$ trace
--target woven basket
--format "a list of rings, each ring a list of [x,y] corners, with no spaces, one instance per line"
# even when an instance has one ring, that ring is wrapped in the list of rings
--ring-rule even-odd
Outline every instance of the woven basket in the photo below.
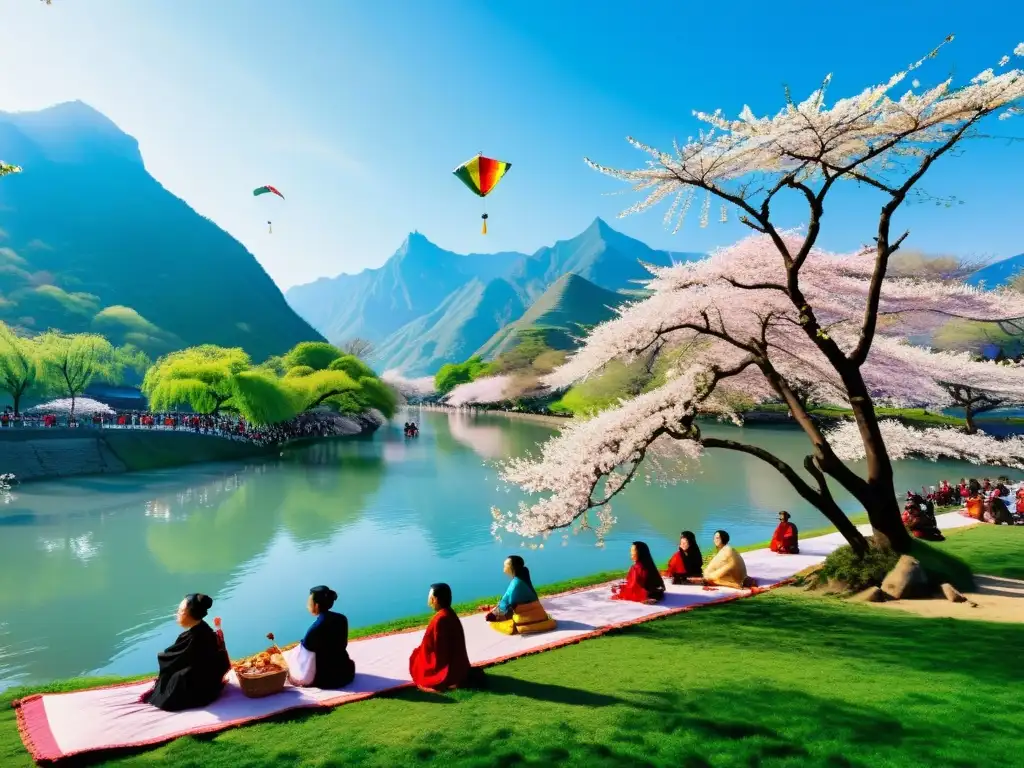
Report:
[[[260,698],[283,691],[288,673],[286,668],[279,671],[253,675],[240,673],[236,669],[236,675],[241,689],[244,695],[250,698]]]

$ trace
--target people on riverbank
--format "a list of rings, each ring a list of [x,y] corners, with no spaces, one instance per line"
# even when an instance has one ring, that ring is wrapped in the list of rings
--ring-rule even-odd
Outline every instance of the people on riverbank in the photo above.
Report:
[[[554,630],[558,624],[546,613],[533,586],[529,570],[526,566],[523,558],[517,555],[511,555],[504,561],[503,572],[511,578],[508,588],[497,605],[487,612],[485,619],[493,629],[503,634],[532,634]]]
[[[627,574],[626,581],[612,587],[612,599],[654,604],[660,602],[664,599],[666,588],[661,575],[653,559],[648,545],[641,541],[636,541],[631,544],[630,555],[633,564]]]
[[[671,579],[672,583],[677,585],[686,583],[691,579],[700,579],[703,575],[703,557],[693,532],[684,530],[680,535],[679,547],[669,560],[664,576]]]
[[[479,686],[483,680],[483,671],[472,667],[469,661],[462,622],[452,608],[452,591],[447,583],[436,583],[431,585],[428,597],[428,604],[435,613],[427,627],[420,645],[411,654],[409,664],[410,675],[414,684],[427,691],[436,692],[472,685]]]
[[[404,426],[404,433],[405,437],[414,437],[418,436],[419,432],[417,425],[413,422],[406,422]]]
[[[730,536],[725,530],[718,530],[714,535],[713,543],[718,550],[704,570],[704,583],[708,586],[719,586],[740,589],[750,586],[751,581],[748,576],[745,563],[741,555],[729,544]]]
[[[779,512],[779,523],[773,534],[770,544],[770,551],[781,554],[799,554],[798,530],[796,525],[790,522],[791,518],[790,514],[786,511]]]
[[[915,538],[931,541],[944,541],[945,539],[938,527],[937,521],[935,516],[933,503],[918,494],[908,491],[907,498],[902,517],[905,526]]]
[[[355,676],[355,666],[347,651],[349,628],[348,620],[345,615],[331,610],[337,601],[338,594],[324,584],[311,588],[307,602],[307,610],[316,618],[301,641],[293,648],[282,654],[289,672],[289,683],[298,686],[312,686],[323,689],[340,689],[351,683]]]
[[[212,598],[205,594],[195,593],[186,596],[179,605],[175,619],[184,630],[173,644],[157,656],[159,673],[153,688],[143,694],[141,700],[165,711],[178,711],[208,706],[222,694],[225,677],[231,666],[227,652],[220,637],[204,620],[213,603]]]

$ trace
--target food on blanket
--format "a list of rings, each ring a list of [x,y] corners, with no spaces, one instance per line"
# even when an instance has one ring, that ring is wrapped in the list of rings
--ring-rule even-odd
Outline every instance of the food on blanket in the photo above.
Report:
[[[236,673],[242,676],[252,676],[269,674],[282,671],[287,668],[280,649],[274,643],[274,634],[269,632],[266,636],[272,643],[270,648],[240,661],[234,665]]]
[[[665,592],[664,582],[654,562],[647,544],[641,541],[636,541],[631,546],[630,555],[634,563],[628,572],[626,582],[613,588],[612,599],[639,602],[659,602],[664,598]]]
[[[679,548],[669,561],[665,576],[671,578],[673,584],[686,584],[690,578],[700,578],[703,574],[703,557],[692,531],[683,531],[680,535]]]
[[[471,668],[461,621],[451,608],[452,594],[450,586],[442,582],[431,586],[427,604],[436,612],[427,627],[421,645],[411,653],[409,665],[411,678],[418,687],[429,690],[437,691],[466,686],[472,677],[482,675],[482,670]]]
[[[735,549],[728,545],[730,538],[728,532],[719,529],[714,536],[714,543],[718,550],[716,554],[708,564],[704,571],[705,584],[742,589],[749,583],[745,563],[740,555]]]
[[[220,637],[204,620],[213,601],[208,595],[190,593],[178,606],[177,621],[185,630],[169,648],[157,655],[159,674],[153,688],[142,696],[142,700],[166,711],[177,711],[207,706],[219,697],[223,689],[223,678],[231,666]]]

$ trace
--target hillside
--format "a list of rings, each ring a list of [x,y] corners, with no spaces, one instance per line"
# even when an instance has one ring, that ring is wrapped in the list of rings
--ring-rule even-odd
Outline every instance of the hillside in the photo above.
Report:
[[[320,339],[319,334],[295,314],[257,260],[239,242],[170,193],[146,171],[137,142],[100,113],[78,101],[30,113],[0,113],[0,156],[23,167],[24,173],[0,181],[0,319],[27,334],[55,327],[68,332],[98,331],[117,344],[132,342],[153,356],[186,345],[205,343],[244,347],[256,360],[285,351],[299,341]]]
[[[598,288],[613,293],[638,289],[637,281],[650,277],[641,262],[663,265],[701,255],[657,251],[612,229],[598,218],[583,232],[574,238],[540,249],[531,255],[512,253],[458,255],[441,248],[414,232],[382,267],[321,280],[289,290],[286,297],[293,308],[332,341],[341,342],[354,337],[366,338],[377,345],[372,361],[379,370],[399,369],[407,376],[431,375],[444,363],[460,361],[489,340],[502,327],[492,322],[517,304],[506,296],[509,285],[518,297],[519,312],[507,319],[516,320],[565,274],[578,274]],[[493,280],[501,282],[495,293],[503,297],[500,312],[490,308],[478,309],[481,297]],[[562,319],[568,329],[573,323],[590,321]]]
[[[523,313],[524,306],[516,289],[502,278],[485,283],[475,279],[468,284],[455,291],[434,311],[406,325],[374,350],[373,359],[381,370],[398,369],[410,376],[428,375],[445,362],[463,360],[494,334]]]
[[[457,291],[475,281],[486,283],[505,274],[513,264],[524,258],[522,254],[510,253],[460,255],[440,248],[420,233],[412,233],[382,267],[365,270],[355,275],[344,274],[291,288],[286,293],[286,299],[296,312],[331,341],[341,342],[358,337],[378,343],[407,324],[434,312]]]
[[[548,348],[556,350],[569,350],[576,346],[574,339],[582,335],[584,327],[596,325],[609,319],[614,315],[613,308],[629,299],[624,294],[608,291],[572,272],[557,279],[529,308],[519,319],[503,327],[476,351],[475,355],[488,361],[507,351],[527,337],[534,338],[538,336]]]

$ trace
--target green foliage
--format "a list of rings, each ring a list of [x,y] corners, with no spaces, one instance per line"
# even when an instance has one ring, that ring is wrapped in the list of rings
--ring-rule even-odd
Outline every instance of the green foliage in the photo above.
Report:
[[[78,397],[95,379],[117,384],[123,375],[123,365],[109,341],[103,337],[95,334],[66,334],[50,331],[37,338],[40,351],[40,358],[48,371],[47,378],[58,392],[73,399]]]
[[[260,425],[274,424],[291,419],[303,410],[303,393],[290,386],[282,385],[282,380],[261,371],[251,370],[240,372],[233,377],[233,386],[232,407],[251,424]]]
[[[20,412],[20,400],[27,393],[45,389],[47,369],[42,365],[38,343],[30,339],[18,337],[6,324],[0,322],[0,389],[11,396],[16,414]]]
[[[268,358],[258,366],[259,369],[281,376],[285,375],[288,369],[283,356],[276,355]]]
[[[359,358],[350,354],[345,354],[331,362],[328,370],[343,371],[356,380],[366,377],[376,377],[375,372],[365,363]]]
[[[147,372],[143,381],[142,391],[149,400],[150,407],[156,410],[172,409],[186,404],[197,413],[215,413],[221,409],[234,406],[231,400],[235,393],[235,377],[251,367],[251,361],[247,353],[240,348],[225,348],[212,345],[203,345],[171,353],[159,359]]]
[[[435,386],[438,392],[443,395],[448,393],[461,384],[468,383],[483,375],[487,375],[490,368],[489,364],[484,362],[481,358],[475,356],[462,363],[449,363],[442,366],[435,375]]]
[[[342,371],[320,370],[301,377],[287,377],[281,381],[295,397],[298,408],[297,412],[312,409],[337,396],[358,390],[360,385],[346,373]]]
[[[304,366],[297,366],[288,370],[284,375],[285,378],[299,378],[311,375],[315,372],[312,367],[303,365]]]
[[[317,371],[327,370],[330,364],[342,356],[342,352],[332,345],[326,342],[301,342],[289,351],[284,357],[285,368],[289,369],[300,366],[307,366]]]
[[[859,591],[868,587],[880,585],[885,576],[896,564],[900,555],[891,549],[871,547],[864,556],[857,555],[849,545],[844,545],[827,556],[819,573],[819,579],[823,581],[833,579],[846,585],[853,591]]]
[[[647,371],[644,361],[639,360],[631,364],[627,365],[619,361],[611,361],[599,376],[584,381],[570,388],[552,410],[563,413],[571,413],[579,416],[590,415],[616,405],[621,399],[633,397],[643,392],[653,376]]]
[[[23,170],[18,166],[8,164],[0,161],[0,177],[17,173],[19,173]]]
[[[395,391],[383,381],[375,377],[361,377],[359,381],[359,391],[357,396],[364,409],[373,408],[377,409],[387,418],[393,417],[397,409],[397,397]]]

